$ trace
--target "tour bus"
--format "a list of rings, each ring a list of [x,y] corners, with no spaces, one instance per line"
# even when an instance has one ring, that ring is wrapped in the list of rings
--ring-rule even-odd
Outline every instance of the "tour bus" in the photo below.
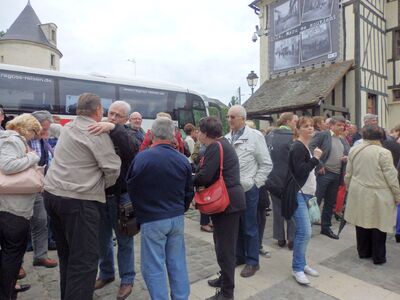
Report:
[[[181,130],[186,123],[191,123],[197,126],[200,119],[208,115],[207,102],[201,94],[176,85],[135,79],[120,79],[99,75],[75,75],[54,71],[10,65],[0,64],[0,101],[7,115],[13,115],[40,110],[47,110],[53,114],[61,117],[61,123],[65,124],[75,117],[77,101],[80,94],[87,92],[93,93],[100,96],[106,115],[111,103],[117,99],[123,100],[129,103],[134,111],[140,112],[143,118],[142,128],[146,130],[150,127],[158,112],[168,112]]]

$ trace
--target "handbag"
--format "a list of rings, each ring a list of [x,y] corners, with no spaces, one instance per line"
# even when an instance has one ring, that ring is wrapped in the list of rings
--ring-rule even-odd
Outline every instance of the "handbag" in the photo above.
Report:
[[[44,186],[44,167],[32,166],[20,172],[13,174],[5,174],[0,171],[0,194],[32,194],[37,193],[42,191]]]
[[[321,215],[317,200],[317,197],[313,196],[315,197],[310,198],[307,203],[309,216],[311,224],[318,223],[316,222],[320,223],[321,221]],[[304,195],[303,196],[304,198]]]
[[[135,215],[133,207],[131,202],[130,201],[126,202],[123,202],[119,201],[118,221],[117,228],[119,233],[126,236],[132,237],[139,233],[140,229],[140,226]]]
[[[223,149],[221,143],[217,141],[218,146],[219,144],[220,160],[220,172],[218,180],[207,188],[201,190],[197,190],[195,193],[194,199],[197,207],[201,213],[209,215],[223,212],[227,208],[230,203],[229,197],[223,177],[222,170],[223,172]]]

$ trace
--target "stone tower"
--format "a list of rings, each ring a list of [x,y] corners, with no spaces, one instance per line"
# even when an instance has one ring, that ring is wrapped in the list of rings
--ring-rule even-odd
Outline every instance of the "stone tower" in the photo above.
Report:
[[[0,63],[54,70],[59,70],[60,62],[62,54],[57,47],[57,26],[53,23],[42,24],[31,5],[29,0],[26,6],[5,34],[0,40]]]

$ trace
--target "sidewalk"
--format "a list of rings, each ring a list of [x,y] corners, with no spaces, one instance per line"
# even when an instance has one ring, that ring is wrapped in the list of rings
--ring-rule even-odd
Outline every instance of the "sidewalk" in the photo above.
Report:
[[[291,276],[291,264],[292,252],[285,248],[281,250],[272,239],[272,217],[267,217],[267,224],[263,242],[271,253],[271,258],[260,257],[260,269],[255,276],[246,279],[239,276],[242,267],[238,267],[236,271],[236,278],[235,299],[240,300],[250,299],[255,300],[286,299],[329,300],[333,299],[354,300],[376,299],[381,300],[400,300],[400,244],[396,244],[393,236],[388,236],[387,249],[387,263],[381,266],[376,266],[369,260],[360,260],[357,256],[355,245],[355,231],[353,225],[347,225],[342,232],[340,240],[332,240],[319,234],[319,228],[314,226],[313,235],[308,248],[308,263],[319,271],[320,277],[316,278],[310,277],[311,285],[307,287],[298,285]],[[199,231],[198,212],[190,210],[187,214],[185,226],[187,261],[191,286],[191,299],[195,300],[207,298],[214,294],[215,290],[207,285],[207,280],[215,277],[219,269],[217,264],[213,247],[212,234]],[[32,266],[32,254],[28,253],[25,257],[24,266],[28,274],[27,278],[20,282],[33,284],[31,290],[20,294],[18,299],[29,299],[52,300],[59,299],[59,279],[58,268],[48,269]],[[128,299],[144,300],[149,298],[145,285],[140,273],[140,238],[135,236],[135,247],[136,275],[134,291]],[[119,284],[118,279],[101,290],[95,292],[94,299],[108,300],[115,299]],[[52,251],[49,256],[56,258],[56,252]],[[337,223],[333,231],[337,231]]]

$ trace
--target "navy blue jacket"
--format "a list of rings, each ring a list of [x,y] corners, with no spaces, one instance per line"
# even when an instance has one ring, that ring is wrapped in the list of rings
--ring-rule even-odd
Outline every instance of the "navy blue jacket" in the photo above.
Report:
[[[187,210],[194,195],[193,189],[192,170],[187,158],[171,146],[166,144],[159,144],[137,154],[131,165],[127,175],[128,191],[131,200],[139,223],[145,223],[174,217],[182,215]]]

